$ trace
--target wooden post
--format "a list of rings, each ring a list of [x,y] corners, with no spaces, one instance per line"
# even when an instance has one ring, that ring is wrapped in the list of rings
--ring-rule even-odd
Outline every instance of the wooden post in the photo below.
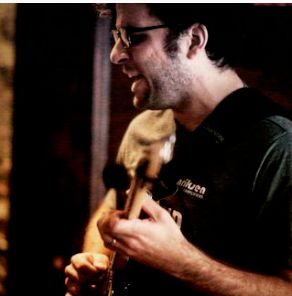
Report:
[[[108,156],[108,144],[110,107],[110,85],[111,69],[109,57],[110,55],[110,20],[100,17],[98,17],[96,28],[96,36],[94,54],[93,92],[92,119],[92,133],[91,156],[91,166],[90,189],[90,214],[94,211],[101,201],[104,195],[105,191],[104,185],[102,179],[102,172]]]

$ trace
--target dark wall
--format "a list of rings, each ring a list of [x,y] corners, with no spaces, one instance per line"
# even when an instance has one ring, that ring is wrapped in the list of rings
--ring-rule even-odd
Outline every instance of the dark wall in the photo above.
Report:
[[[15,88],[13,124],[14,133],[13,140],[13,164],[11,180],[11,212],[9,232],[9,261],[8,294],[12,296],[24,295],[64,295],[63,266],[70,256],[79,250],[82,239],[82,234],[88,213],[91,114],[93,54],[95,15],[94,6],[77,4],[19,4],[17,10]]]
[[[260,4],[254,5],[253,14],[246,16],[246,23],[248,27],[247,36],[242,47],[243,63],[240,72],[250,85],[257,87],[286,108],[292,111],[292,78],[291,74],[292,62],[292,42],[291,38],[292,16],[292,6],[288,4],[283,4],[278,6],[275,4]]]
[[[132,104],[132,97],[133,95],[130,90],[131,86],[131,82],[122,72],[119,66],[113,65],[112,68],[112,76],[111,99],[111,104],[110,111],[111,113],[109,141],[109,161],[113,161],[116,155],[118,148],[120,142],[130,120],[141,111],[134,108]]]

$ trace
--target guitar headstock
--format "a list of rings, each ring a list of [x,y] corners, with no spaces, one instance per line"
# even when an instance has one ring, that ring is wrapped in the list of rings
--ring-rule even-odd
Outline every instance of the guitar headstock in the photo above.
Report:
[[[161,139],[150,144],[143,152],[143,156],[140,161],[136,169],[135,175],[131,181],[131,185],[128,192],[128,196],[125,208],[127,212],[129,220],[131,219],[139,217],[142,205],[143,200],[145,196],[149,196],[149,192],[151,192],[154,181],[158,178],[162,165],[170,161],[172,157],[175,140],[175,136],[171,134],[171,136]]]
[[[174,134],[159,140],[152,143],[146,148],[144,152],[144,156],[140,162],[144,168],[144,177],[150,180],[158,177],[161,167],[172,159],[173,154],[173,150],[176,138]]]

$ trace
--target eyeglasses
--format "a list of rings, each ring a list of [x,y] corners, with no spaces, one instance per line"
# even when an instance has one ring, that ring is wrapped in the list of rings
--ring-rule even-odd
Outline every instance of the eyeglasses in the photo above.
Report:
[[[116,43],[119,40],[117,39],[121,39],[123,47],[127,49],[130,48],[133,42],[133,38],[132,34],[135,33],[153,30],[162,28],[166,28],[169,26],[165,25],[156,25],[158,26],[139,27],[126,27],[118,29],[112,30],[113,37]]]

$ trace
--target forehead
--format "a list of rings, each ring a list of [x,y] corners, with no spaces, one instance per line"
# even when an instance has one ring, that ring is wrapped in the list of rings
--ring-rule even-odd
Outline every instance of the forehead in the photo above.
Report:
[[[117,12],[116,21],[116,26],[117,28],[129,26],[138,27],[151,26],[156,25],[161,23],[158,18],[149,14],[149,9],[147,5],[148,4],[139,3],[141,4],[116,4],[116,14]]]

